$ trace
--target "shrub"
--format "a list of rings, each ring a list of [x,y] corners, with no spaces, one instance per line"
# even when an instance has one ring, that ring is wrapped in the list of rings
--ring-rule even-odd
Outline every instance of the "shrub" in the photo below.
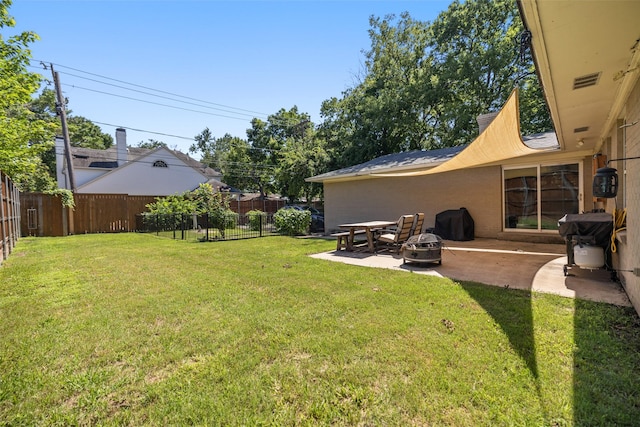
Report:
[[[292,236],[306,233],[311,223],[311,213],[308,211],[304,211],[292,209],[279,209],[274,215],[274,222],[276,229],[279,233]]]
[[[246,213],[249,220],[250,231],[259,231],[266,221],[266,213],[259,210],[252,210]]]

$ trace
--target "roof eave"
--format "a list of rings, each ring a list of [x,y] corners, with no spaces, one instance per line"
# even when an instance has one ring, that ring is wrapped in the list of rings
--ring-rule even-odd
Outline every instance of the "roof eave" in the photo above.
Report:
[[[413,166],[397,167],[398,166],[381,168],[364,172],[359,172],[349,173],[324,177],[321,175],[310,177],[305,179],[306,182],[314,182],[318,183],[352,181],[356,180],[376,178],[373,174],[378,174],[404,171],[423,171],[437,166],[446,162],[446,160],[430,162],[428,166],[424,165],[420,167]]]

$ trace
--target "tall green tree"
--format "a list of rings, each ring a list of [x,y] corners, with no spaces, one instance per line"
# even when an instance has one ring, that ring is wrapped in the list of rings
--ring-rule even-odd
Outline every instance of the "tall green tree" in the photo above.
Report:
[[[67,110],[67,122],[71,145],[77,147],[100,149],[107,149],[113,145],[113,136],[102,132],[101,128],[89,120],[81,116],[74,116],[70,110]],[[49,123],[49,126],[55,128],[55,135],[61,135],[62,131],[60,119],[57,113],[56,103],[57,103],[55,91],[48,88],[44,88],[37,97],[31,100],[28,105],[29,110],[33,113],[34,117],[38,119]],[[56,158],[53,147],[41,154],[41,163],[45,165],[50,175],[51,180],[55,181],[55,166]],[[46,144],[47,140],[38,142]]]
[[[103,132],[100,127],[85,117],[72,115],[67,119],[69,133],[72,146],[78,147],[100,149],[106,149],[112,146],[114,142],[112,136]]]
[[[10,0],[0,0],[0,170],[9,175],[21,190],[52,189],[54,184],[41,161],[41,155],[52,147],[54,130],[50,123],[35,116],[28,108],[32,95],[38,90],[42,77],[27,70],[31,54],[28,46],[39,38],[35,33],[28,31],[6,36],[15,25],[15,21],[9,14],[9,9],[12,3]]]
[[[300,112],[295,106],[288,110],[281,109],[264,120],[253,118],[246,140],[226,134],[221,138],[215,138],[207,127],[195,138],[195,142],[190,148],[190,153],[201,153],[201,162],[222,172],[224,182],[239,189],[259,192],[263,198],[274,191],[293,200],[303,197],[309,200],[321,194],[322,188],[318,184],[305,182],[305,178],[326,171],[329,158],[324,140],[320,138],[308,114]]]
[[[230,141],[234,138],[230,135],[226,134],[221,138],[215,138],[213,134],[207,126],[202,132],[194,137],[194,144],[192,144],[189,150],[190,153],[199,153],[201,156],[201,161],[211,167],[222,171],[222,166],[226,159],[227,153],[229,149]]]
[[[441,140],[447,145],[457,145],[470,142],[477,134],[477,115],[487,112],[499,110],[515,86],[520,85],[523,89],[520,93],[522,131],[526,134],[552,129],[552,125],[548,111],[540,106],[545,104],[534,70],[534,65],[531,56],[522,55],[520,38],[524,29],[514,0],[475,0],[466,2],[454,1],[430,26],[431,37],[430,50],[437,65],[438,81],[441,88],[441,101],[436,112],[438,123],[436,133],[442,135]]]
[[[250,155],[250,145],[246,140],[226,134],[220,138],[215,138],[209,128],[206,128],[194,138],[195,142],[189,149],[190,153],[199,153],[201,157],[200,161],[208,166],[221,172],[223,176],[222,178],[225,183],[236,188],[253,191],[261,188],[259,176],[256,170],[260,170],[259,165],[254,164]]]
[[[299,123],[295,133],[286,138],[285,142],[280,149],[276,172],[276,177],[275,181],[278,191],[292,202],[301,198],[309,202],[315,197],[322,194],[322,186],[316,183],[305,182],[305,178],[319,174],[326,171],[329,160],[325,141],[320,138],[312,122],[306,120]]]
[[[325,143],[316,131],[315,126],[307,113],[303,113],[295,106],[289,110],[281,109],[276,113],[269,116],[266,122],[258,119],[252,120],[252,128],[247,131],[248,139],[251,146],[249,154],[253,161],[262,165],[262,180],[265,186],[271,185],[277,192],[293,201],[303,197],[309,200],[314,196],[320,194],[321,188],[315,184],[305,182],[305,178],[325,171],[328,160]]]
[[[366,161],[384,154],[422,148],[431,149],[470,143],[478,134],[477,115],[498,110],[516,85],[520,85],[522,127],[523,133],[533,133],[551,129],[551,123],[533,68],[531,56],[521,55],[519,35],[524,31],[514,0],[456,0],[431,23],[414,20],[407,14],[370,19],[371,48],[365,54],[363,75],[358,84],[344,92],[341,98],[331,98],[322,104],[321,113],[323,121],[319,128],[328,145],[332,158],[332,167],[342,167]]]
[[[112,146],[114,142],[112,136],[103,132],[100,127],[85,117],[73,115],[72,110],[67,110],[67,122],[71,145],[78,147],[100,149],[106,149]],[[28,108],[40,119],[52,122],[56,125],[56,131],[58,135],[62,134],[61,125],[59,117],[56,110],[56,98],[55,91],[47,88],[44,88],[37,98],[31,101]]]

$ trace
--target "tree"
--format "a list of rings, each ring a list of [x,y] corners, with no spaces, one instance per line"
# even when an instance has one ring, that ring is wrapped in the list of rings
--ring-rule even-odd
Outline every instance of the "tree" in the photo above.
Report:
[[[276,172],[276,184],[281,194],[285,196],[292,202],[302,197],[308,202],[322,193],[322,186],[316,183],[305,182],[305,178],[325,172],[329,161],[325,141],[318,136],[311,122],[303,122],[299,134],[288,138],[281,149]]]
[[[518,36],[524,31],[513,0],[456,0],[432,23],[415,21],[405,12],[396,20],[395,16],[370,19],[371,49],[365,53],[364,76],[356,86],[345,91],[340,99],[334,98],[324,101],[321,110],[323,122],[318,129],[327,141],[333,167],[342,167],[366,161],[385,154],[423,148],[432,149],[470,143],[479,134],[476,119],[479,114],[497,110],[505,101],[516,84],[521,84],[522,132],[531,133],[551,129],[551,123],[538,82],[534,79],[532,58],[520,54]]]
[[[75,147],[91,148],[96,149],[107,149],[113,145],[113,138],[110,134],[103,133],[100,127],[84,117],[78,116],[69,116],[67,120],[71,145]]]
[[[71,145],[77,147],[100,149],[107,149],[113,145],[113,136],[102,132],[101,128],[89,120],[81,116],[73,116],[70,110],[67,110],[68,116],[67,121]],[[37,119],[49,123],[49,126],[55,128],[55,134],[62,135],[61,123],[56,108],[56,98],[55,91],[47,88],[44,88],[37,98],[31,100],[28,105],[29,109]],[[41,153],[41,163],[46,167],[53,182],[56,178],[54,174],[56,158],[53,147]],[[45,143],[48,141],[40,141],[40,143]]]
[[[0,33],[0,169],[12,178],[18,188],[24,191],[35,189],[54,188],[54,184],[41,161],[41,155],[53,146],[53,135],[54,129],[49,122],[39,119],[27,108],[32,96],[40,87],[41,75],[27,71],[30,57],[29,45],[38,39],[36,33],[26,31],[6,38]],[[0,28],[4,33],[6,29],[15,26],[15,21],[9,14],[8,10],[12,3],[10,0],[0,0]]]
[[[521,128],[524,133],[533,133],[551,129],[551,120],[546,108],[538,108],[545,103],[542,92],[534,74],[534,65],[530,56],[522,56],[520,50],[520,36],[524,30],[514,0],[475,0],[465,2],[455,1],[430,26],[432,42],[430,47],[437,64],[440,84],[445,89],[437,112],[439,133],[448,137],[447,143],[457,145],[467,143],[477,135],[476,117],[482,113],[499,110],[515,86],[519,84],[525,89],[520,92],[521,106]]]
[[[198,188],[192,191],[160,198],[146,206],[150,214],[155,215],[165,215],[163,222],[174,226],[182,220],[176,215],[207,215],[209,226],[218,229],[223,239],[225,235],[225,229],[232,226],[235,218],[235,213],[229,209],[229,200],[219,192],[215,192],[209,183],[201,183]]]
[[[136,146],[140,148],[153,149],[161,147],[167,148],[168,147],[166,143],[158,140],[152,139],[151,138],[146,141],[140,141]]]
[[[77,147],[100,149],[107,149],[113,145],[113,137],[107,133],[103,133],[100,127],[85,117],[73,115],[72,110],[67,110],[67,122],[71,145]],[[62,133],[60,120],[56,110],[56,98],[55,91],[45,88],[38,97],[30,102],[29,108],[39,119],[49,121],[56,125],[56,133],[60,135]]]
[[[255,118],[252,122],[252,128],[247,131],[248,139],[251,146],[248,155],[255,166],[260,165],[262,169],[258,175],[264,187],[271,186],[282,195],[293,201],[303,196],[309,200],[321,192],[321,188],[315,184],[304,182],[305,178],[323,172],[328,162],[324,141],[319,136],[308,114],[299,112],[295,106],[289,110],[281,109],[275,114],[269,116],[266,122]]]
[[[228,134],[226,134],[220,139],[215,138],[209,128],[207,126],[202,132],[194,137],[195,143],[190,146],[189,153],[201,153],[201,162],[215,169],[221,170],[225,162],[229,147],[234,137]]]
[[[189,153],[201,153],[201,162],[206,165],[221,172],[223,181],[230,186],[247,190],[255,190],[260,189],[260,180],[256,178],[256,170],[261,168],[255,168],[249,153],[250,151],[250,145],[246,140],[226,134],[221,138],[215,138],[209,128],[205,128],[202,132],[195,137],[195,143],[190,147]]]

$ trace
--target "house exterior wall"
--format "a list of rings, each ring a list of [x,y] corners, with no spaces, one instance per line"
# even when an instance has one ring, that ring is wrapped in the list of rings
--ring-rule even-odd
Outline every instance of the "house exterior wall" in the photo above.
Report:
[[[502,206],[501,167],[493,166],[431,175],[411,177],[370,178],[361,180],[324,183],[325,199],[325,230],[332,232],[339,229],[339,224],[366,220],[397,220],[401,215],[425,212],[425,228],[434,227],[436,214],[445,210],[466,208],[474,220],[476,237],[495,238],[502,229]]]
[[[74,178],[76,186],[79,187],[97,178],[106,173],[111,171],[110,169],[96,168],[79,168],[75,167],[74,170]]]
[[[640,277],[632,271],[640,267],[640,159],[634,159],[623,162],[612,162],[610,166],[618,169],[619,179],[626,181],[626,188],[622,189],[616,200],[609,199],[607,205],[607,211],[612,211],[616,206],[621,209],[626,200],[626,232],[621,232],[617,242],[617,251],[614,255],[614,267],[619,271],[618,275],[636,311],[640,314]],[[607,146],[603,148],[603,152],[610,152],[610,158],[633,157],[640,157],[640,82],[638,80],[625,105],[623,115],[610,132]],[[619,126],[625,124],[630,125],[620,130]],[[624,175],[626,168],[626,178]]]
[[[120,194],[166,196],[191,190],[197,188],[199,184],[208,181],[206,177],[187,165],[165,149],[160,149],[129,163],[78,188],[78,193],[109,194]],[[169,167],[154,167],[153,163],[157,160],[163,160]]]

